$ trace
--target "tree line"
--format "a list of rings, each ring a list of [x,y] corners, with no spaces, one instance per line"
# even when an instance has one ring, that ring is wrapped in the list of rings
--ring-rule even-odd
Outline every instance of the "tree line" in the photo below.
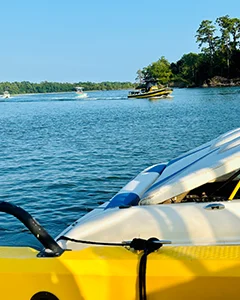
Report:
[[[137,71],[137,76],[136,80],[143,82],[154,80],[161,84],[172,84],[176,86],[195,86],[210,85],[214,79],[223,81],[234,84],[234,82],[240,84],[240,19],[236,18],[231,18],[227,15],[218,18],[213,22],[209,20],[203,20],[199,26],[195,37],[201,52],[184,54],[179,61],[171,63],[163,56],[157,61],[142,69]]]
[[[228,15],[217,18],[215,22],[208,20],[203,20],[199,26],[195,36],[196,40],[201,51],[200,53],[191,53],[185,54],[176,62],[171,63],[163,56],[157,61],[144,68],[137,71],[137,76],[136,80],[142,83],[149,81],[155,81],[159,84],[165,85],[167,84],[177,86],[187,86],[192,87],[196,86],[211,85],[215,80],[230,83],[240,84],[240,19],[236,18],[231,18]],[[82,86],[86,91],[97,90],[109,90],[130,89],[137,85],[130,82],[103,82],[99,83],[87,82],[68,83],[50,82],[46,81],[39,83],[33,83],[26,81],[21,82],[0,82],[0,94],[7,90],[12,94],[37,93],[64,92],[69,92],[74,91],[76,86]]]
[[[76,86],[80,86],[84,88],[84,90],[88,91],[95,90],[112,90],[129,89],[134,87],[134,84],[130,82],[103,82],[99,83],[87,82],[67,83],[51,82],[46,81],[39,83],[32,83],[28,81],[21,82],[0,82],[0,95],[7,91],[11,94],[17,94],[36,93],[40,93],[63,92],[68,92],[75,91]]]

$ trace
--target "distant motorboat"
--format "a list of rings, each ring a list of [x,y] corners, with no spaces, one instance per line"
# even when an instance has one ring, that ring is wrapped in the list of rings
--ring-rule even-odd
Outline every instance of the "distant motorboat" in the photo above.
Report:
[[[4,92],[2,97],[6,99],[6,98],[10,98],[10,93],[7,91]]]
[[[87,98],[88,97],[87,93],[83,92],[83,87],[76,87],[75,90],[76,88],[76,92],[78,96],[78,98]]]
[[[158,99],[162,98],[167,97],[171,94],[173,90],[167,87],[159,88],[158,86],[154,85],[155,86],[151,86],[148,90],[146,87],[141,88],[137,88],[136,90],[129,92],[128,97],[129,98],[145,98],[154,99]]]

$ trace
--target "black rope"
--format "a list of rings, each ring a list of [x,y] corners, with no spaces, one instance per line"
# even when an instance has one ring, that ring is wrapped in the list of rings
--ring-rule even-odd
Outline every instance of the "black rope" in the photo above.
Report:
[[[57,240],[57,241],[62,240],[71,241],[71,242],[87,244],[97,245],[108,246],[129,246],[129,243],[128,242],[116,243],[103,242],[99,242],[83,240],[75,239],[64,236],[60,236]]]
[[[162,247],[163,244],[168,244],[171,242],[165,240],[161,241],[156,238],[150,238],[147,240],[138,238],[134,238],[132,241],[119,243],[99,242],[80,240],[75,239],[64,236],[60,236],[57,241],[64,240],[73,242],[78,243],[108,246],[128,246],[133,249],[139,251],[143,250],[144,251],[142,256],[141,257],[139,265],[139,274],[138,278],[139,290],[139,300],[146,300],[147,298],[146,287],[146,276],[147,258],[148,254],[149,254],[157,250]]]

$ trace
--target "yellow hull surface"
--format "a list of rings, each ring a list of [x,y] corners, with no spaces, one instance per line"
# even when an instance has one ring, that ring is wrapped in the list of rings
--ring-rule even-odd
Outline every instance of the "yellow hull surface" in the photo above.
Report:
[[[171,94],[172,93],[172,89],[168,89],[164,88],[164,89],[157,90],[146,92],[140,93],[136,93],[130,94],[129,93],[128,98],[149,98],[156,97],[167,96]]]
[[[92,247],[77,251],[65,251],[60,257],[44,258],[36,257],[37,251],[30,248],[22,248],[0,247],[0,287],[1,299],[20,300],[82,300],[110,300],[114,299],[135,300],[139,299],[138,290],[138,276],[139,262],[142,252],[134,253],[124,248],[118,247]],[[240,292],[240,246],[163,246],[159,251],[149,254],[147,261],[146,280],[147,299],[151,300],[208,299],[238,299]]]

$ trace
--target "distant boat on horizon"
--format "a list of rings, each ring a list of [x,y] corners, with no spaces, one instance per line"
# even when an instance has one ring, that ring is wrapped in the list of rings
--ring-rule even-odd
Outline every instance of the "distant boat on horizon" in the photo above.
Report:
[[[7,91],[4,92],[2,97],[6,99],[6,98],[10,98],[10,93]]]
[[[83,92],[83,87],[75,87],[77,95],[78,95],[78,98],[87,98],[88,97],[87,93]]]

